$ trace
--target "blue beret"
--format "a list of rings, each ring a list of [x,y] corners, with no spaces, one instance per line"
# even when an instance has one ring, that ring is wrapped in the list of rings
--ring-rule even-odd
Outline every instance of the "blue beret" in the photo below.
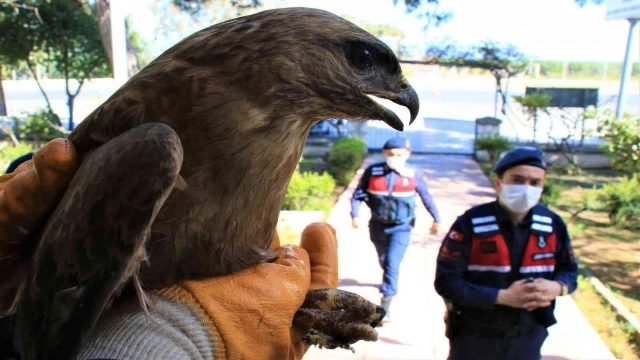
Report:
[[[537,148],[528,146],[521,146],[514,148],[505,154],[495,165],[493,169],[494,173],[498,174],[502,173],[512,167],[520,165],[528,165],[538,167],[547,170],[547,165],[543,155],[542,151]]]
[[[404,138],[400,137],[395,137],[386,141],[386,142],[383,147],[383,149],[397,149],[399,148],[410,149],[410,144],[408,140]]]

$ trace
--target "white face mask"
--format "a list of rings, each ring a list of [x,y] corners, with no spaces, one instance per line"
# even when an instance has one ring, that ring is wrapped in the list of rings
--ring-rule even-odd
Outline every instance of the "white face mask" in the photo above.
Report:
[[[386,162],[388,166],[392,169],[398,170],[403,168],[405,165],[407,159],[403,157],[393,156],[391,157],[386,157]]]
[[[520,214],[528,212],[532,208],[539,202],[543,189],[539,187],[534,187],[529,185],[501,184],[501,191],[499,195],[501,201],[508,209],[514,213]]]

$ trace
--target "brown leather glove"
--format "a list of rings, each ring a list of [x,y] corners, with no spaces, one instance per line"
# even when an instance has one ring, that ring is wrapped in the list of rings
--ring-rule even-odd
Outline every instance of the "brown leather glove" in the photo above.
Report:
[[[11,173],[0,176],[0,316],[11,314],[15,311],[19,294],[26,278],[28,267],[27,261],[31,256],[34,249],[35,242],[27,240],[27,234],[34,230],[55,206],[63,195],[78,166],[78,158],[77,153],[72,143],[65,139],[59,138],[51,141],[36,152],[32,159],[23,163]]]
[[[308,344],[301,342],[304,332],[292,326],[294,315],[304,302],[307,292],[312,289],[336,288],[338,283],[337,243],[335,231],[328,223],[315,223],[308,226],[302,234],[300,246],[287,245],[280,247],[277,234],[271,247],[280,254],[275,262],[261,264],[255,267],[226,276],[196,281],[185,281],[175,286],[159,291],[158,295],[181,301],[201,310],[201,321],[209,324],[221,353],[216,354],[221,358],[232,359],[301,359],[309,348]]]

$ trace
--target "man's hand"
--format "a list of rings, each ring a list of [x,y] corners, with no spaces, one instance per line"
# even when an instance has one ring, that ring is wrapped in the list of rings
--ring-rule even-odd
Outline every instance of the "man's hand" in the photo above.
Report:
[[[555,300],[555,298],[561,295],[562,291],[562,286],[558,282],[540,278],[534,280],[533,284],[535,288],[534,292],[536,296],[536,306],[526,308],[530,311],[536,308],[540,307],[549,306],[551,301]]]
[[[535,292],[535,284],[532,283],[526,284],[526,278],[515,282],[508,288],[499,290],[498,295],[496,300],[496,304],[503,305],[515,308],[529,309],[532,306],[537,303],[537,296]]]
[[[229,275],[207,279],[184,281],[178,286],[192,296],[196,307],[203,309],[206,314],[203,321],[211,323],[214,335],[219,333],[229,358],[253,358],[301,359],[309,348],[308,344],[302,341],[307,332],[292,325],[295,314],[303,304],[309,290],[336,289],[338,284],[338,271],[337,242],[335,229],[327,223],[315,223],[308,226],[303,232],[300,246],[286,245],[280,246],[277,234],[270,248],[278,254],[278,258],[273,262],[263,263],[257,266]],[[374,309],[375,304],[368,304]],[[162,290],[160,295],[168,291]]]
[[[352,227],[355,229],[359,229],[361,227],[360,220],[359,218],[353,218],[352,221]]]
[[[439,224],[436,222],[434,222],[430,229],[430,233],[433,234],[437,234],[439,229]]]
[[[560,284],[554,281],[539,278],[527,284],[527,279],[520,280],[513,283],[508,289],[500,290],[496,302],[496,304],[525,309],[531,311],[541,307],[549,306],[554,299],[561,294],[562,289]]]

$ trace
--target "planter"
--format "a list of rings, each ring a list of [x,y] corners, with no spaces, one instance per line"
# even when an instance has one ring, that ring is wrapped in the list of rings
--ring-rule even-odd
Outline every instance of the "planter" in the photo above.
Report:
[[[277,229],[279,236],[281,245],[290,244],[299,245],[300,241],[300,237],[305,227],[314,222],[321,222],[325,220],[325,213],[322,211],[301,211],[281,210],[278,221]]]

